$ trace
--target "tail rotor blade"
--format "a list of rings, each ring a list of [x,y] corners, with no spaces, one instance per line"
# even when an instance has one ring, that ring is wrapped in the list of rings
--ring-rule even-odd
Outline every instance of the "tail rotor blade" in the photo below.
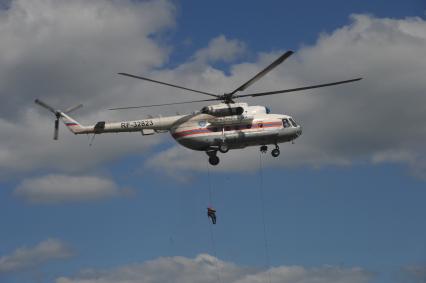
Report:
[[[82,105],[84,104],[80,104],[78,105],[77,105],[70,107],[63,112],[67,113],[70,113],[84,106]]]
[[[56,140],[58,140],[59,122],[59,119],[57,119],[55,120],[54,129],[54,135],[53,139]]]
[[[56,111],[57,112],[54,108],[49,105],[38,99],[35,99],[35,103],[47,109],[52,112],[52,113],[56,115]]]

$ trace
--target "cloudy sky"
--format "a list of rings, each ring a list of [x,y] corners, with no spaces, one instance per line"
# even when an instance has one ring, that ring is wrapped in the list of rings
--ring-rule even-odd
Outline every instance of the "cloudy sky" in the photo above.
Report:
[[[108,283],[117,282],[206,282],[258,283],[262,282],[339,283],[426,282],[426,205],[426,148],[426,3],[422,0],[396,1],[261,1],[206,1],[64,0],[0,0],[0,222],[0,282]],[[247,101],[251,104],[271,106],[272,112],[292,115],[303,127],[303,135],[293,144],[283,144],[279,159],[259,154],[258,147],[238,150],[222,155],[220,165],[211,169],[204,153],[187,150],[176,144],[168,133],[145,137],[137,133],[98,135],[92,145],[86,136],[75,136],[61,126],[59,141],[52,141],[54,116],[32,102],[39,98],[61,109],[81,103],[85,106],[72,114],[82,124],[189,112],[202,108],[201,104],[116,112],[105,110],[112,107],[200,99],[199,95],[118,76],[118,72],[134,73],[218,94],[234,89],[287,50],[297,52],[283,64],[251,87],[249,91],[265,91],[363,77],[358,83]],[[204,212],[210,202],[218,209],[218,225],[211,227]]]

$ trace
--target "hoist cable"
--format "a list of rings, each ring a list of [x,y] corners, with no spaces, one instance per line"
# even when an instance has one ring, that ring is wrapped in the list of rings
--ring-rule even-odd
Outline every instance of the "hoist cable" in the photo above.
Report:
[[[210,169],[208,165],[207,165],[208,181],[209,197],[209,205],[213,204],[212,203],[212,187],[211,182]]]
[[[267,271],[268,281],[268,283],[271,283],[270,264],[270,259],[268,242],[267,237],[267,231],[265,217],[265,210],[263,186],[263,169],[262,158],[262,154],[260,151],[259,156],[259,173],[260,179],[259,188],[259,192],[261,204],[261,212],[263,228],[264,245],[265,253],[265,259]]]

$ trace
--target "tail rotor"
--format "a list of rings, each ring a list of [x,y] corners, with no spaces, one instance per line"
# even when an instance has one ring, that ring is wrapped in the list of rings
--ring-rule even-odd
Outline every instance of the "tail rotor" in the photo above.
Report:
[[[54,133],[53,138],[54,140],[58,140],[59,130],[59,120],[62,116],[62,111],[54,109],[53,107],[38,99],[35,99],[35,103],[39,105],[48,110],[54,114],[56,118],[54,122]],[[74,106],[67,109],[64,113],[69,113],[78,109],[82,107],[84,105],[80,104],[75,106]]]

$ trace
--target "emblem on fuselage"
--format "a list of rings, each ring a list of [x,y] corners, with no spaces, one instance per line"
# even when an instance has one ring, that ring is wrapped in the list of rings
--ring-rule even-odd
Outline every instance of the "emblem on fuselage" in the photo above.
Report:
[[[207,123],[205,120],[200,120],[198,123],[200,127],[205,127]]]

